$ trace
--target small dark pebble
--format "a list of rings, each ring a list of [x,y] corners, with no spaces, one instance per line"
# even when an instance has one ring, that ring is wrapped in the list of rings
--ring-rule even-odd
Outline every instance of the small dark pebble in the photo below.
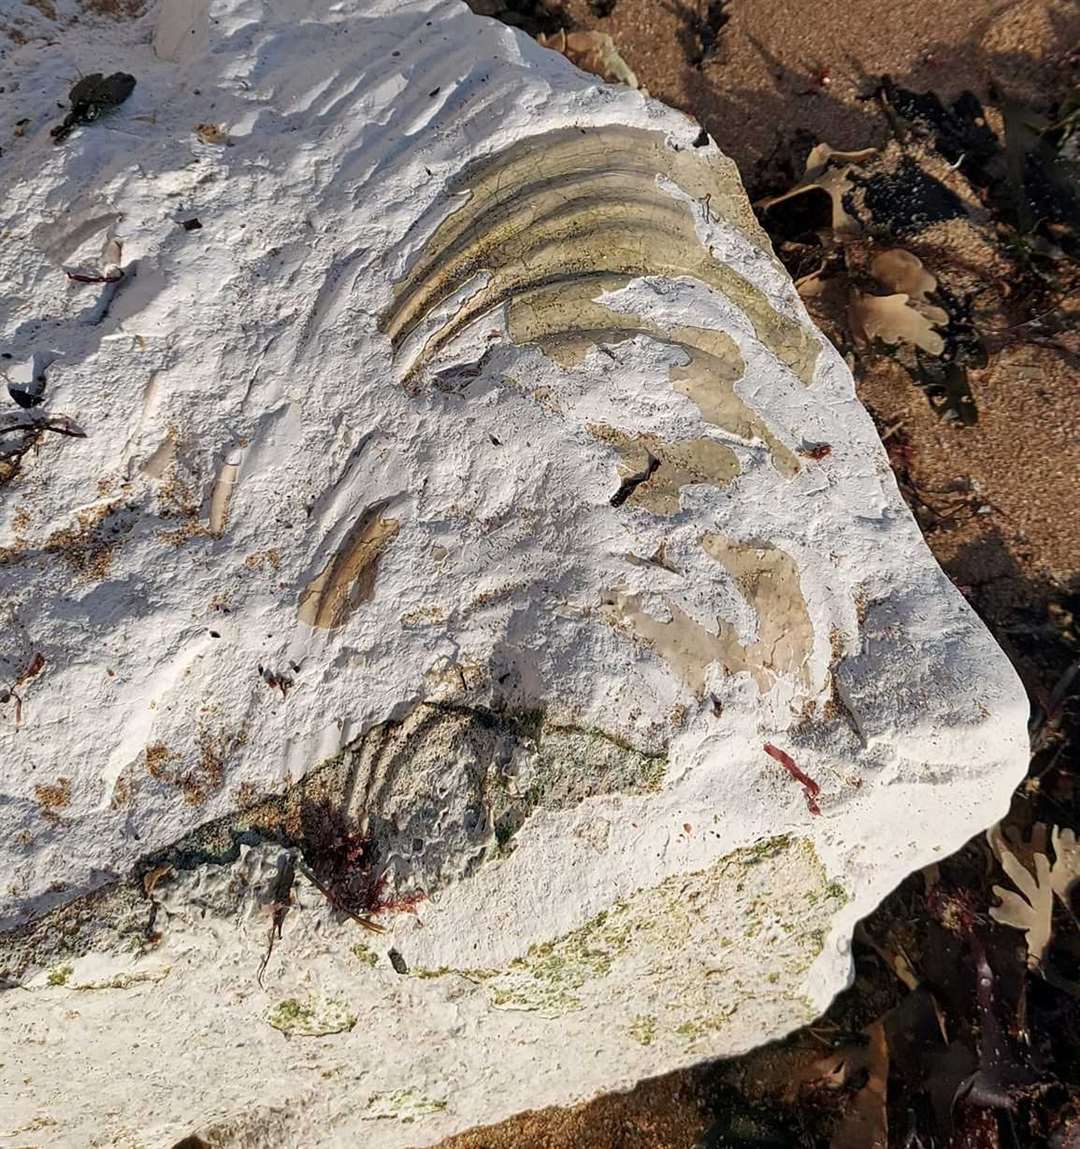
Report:
[[[202,225],[200,221],[196,216],[191,218],[179,221],[180,226],[187,232],[197,231],[202,229]]]
[[[408,973],[408,967],[406,962],[402,955],[395,948],[391,948],[388,952],[388,957],[392,966],[397,973],[404,975]]]
[[[8,392],[13,401],[20,407],[24,409],[30,409],[44,402],[46,381],[44,376],[39,376],[25,384],[8,384]]]
[[[433,98],[437,96],[441,90],[441,87],[437,87],[429,93],[429,97]]]

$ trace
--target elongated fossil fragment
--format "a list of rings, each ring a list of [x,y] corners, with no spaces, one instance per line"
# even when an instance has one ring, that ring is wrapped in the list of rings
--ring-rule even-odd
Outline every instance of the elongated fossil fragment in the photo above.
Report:
[[[309,583],[300,597],[298,616],[300,622],[317,629],[333,629],[342,625],[356,606],[370,599],[374,591],[379,556],[398,533],[399,521],[380,515],[386,504],[381,502],[365,511],[347,533],[339,547],[317,576]]]
[[[210,532],[215,535],[221,535],[227,523],[230,504],[238,475],[242,454],[238,449],[228,453],[218,473],[211,496],[209,515]]]

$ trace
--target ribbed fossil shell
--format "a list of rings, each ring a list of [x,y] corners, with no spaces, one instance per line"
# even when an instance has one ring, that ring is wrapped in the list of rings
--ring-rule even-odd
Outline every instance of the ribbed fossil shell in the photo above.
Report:
[[[717,157],[673,150],[660,133],[618,126],[563,129],[530,138],[472,165],[447,184],[448,197],[462,196],[463,203],[438,227],[395,292],[395,301],[380,323],[412,373],[466,326],[506,306],[515,342],[537,344],[565,362],[586,346],[650,330],[647,324],[622,321],[594,300],[605,290],[614,290],[641,276],[692,276],[727,296],[750,317],[758,338],[805,383],[812,381],[819,343],[804,325],[778,313],[761,291],[705,248],[695,229],[694,212],[722,218],[732,198],[730,172],[717,165]],[[670,341],[691,355],[716,358],[715,334],[682,329]],[[429,319],[459,295],[465,302],[442,321]]]

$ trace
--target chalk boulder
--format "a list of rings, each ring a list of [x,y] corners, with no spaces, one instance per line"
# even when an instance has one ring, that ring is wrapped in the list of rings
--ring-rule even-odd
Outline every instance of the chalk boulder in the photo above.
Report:
[[[601,86],[553,53],[449,0],[172,0],[131,21],[67,20],[62,0],[52,40],[9,47],[0,65],[5,117],[30,120],[3,158],[0,361],[16,399],[0,409],[0,860],[3,872],[0,1012],[2,1135],[60,1146],[170,1144],[196,1132],[210,1145],[419,1145],[526,1108],[577,1101],[704,1058],[740,1052],[810,1021],[848,981],[853,923],[909,872],[951,851],[1002,813],[1026,762],[1025,697],[1006,659],[934,562],[903,502],[845,364],[815,329],[754,219],[733,166],[686,118],[630,90]],[[48,132],[79,75],[136,77],[122,104],[54,144]]]

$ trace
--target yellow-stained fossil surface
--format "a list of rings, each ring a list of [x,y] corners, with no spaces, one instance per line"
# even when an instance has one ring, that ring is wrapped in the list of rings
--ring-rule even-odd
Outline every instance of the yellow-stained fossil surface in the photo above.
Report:
[[[547,356],[566,368],[578,367],[589,353],[606,344],[619,343],[641,336],[674,348],[683,362],[673,362],[669,375],[673,390],[690,398],[707,423],[747,440],[759,439],[770,447],[775,467],[786,476],[798,471],[798,456],[772,433],[766,420],[736,394],[735,385],[744,375],[745,365],[736,342],[723,330],[685,326],[662,327],[644,317],[614,311],[602,302],[602,294],[627,282],[614,277],[589,277],[582,280],[527,289],[513,295],[507,310],[509,335],[517,345],[537,344]]]
[[[735,453],[726,445],[705,437],[680,441],[665,441],[654,435],[629,436],[615,429],[601,425],[591,425],[589,430],[598,440],[612,444],[619,456],[620,489],[612,496],[612,505],[618,506],[627,503],[644,508],[657,515],[672,515],[680,509],[680,490],[692,484],[726,485],[738,475],[739,465]]]
[[[447,185],[446,194],[463,200],[436,230],[395,292],[395,300],[380,324],[398,348],[421,331],[408,368],[414,371],[465,326],[531,290],[556,299],[584,284],[599,288],[649,275],[695,277],[726,296],[748,316],[760,341],[805,384],[811,383],[820,343],[805,324],[777,310],[762,290],[714,254],[698,232],[696,217],[748,224],[739,178],[728,161],[716,155],[671,148],[663,135],[621,125],[564,128],[521,141],[466,168]],[[566,325],[548,338],[572,340],[593,329],[555,304]],[[464,292],[464,300],[440,323],[438,311]]]
[[[305,588],[300,597],[297,617],[299,621],[314,628],[331,629],[342,625],[356,606],[370,599],[374,594],[379,556],[397,534],[400,524],[396,519],[382,517],[377,506],[361,514],[355,525],[348,530],[340,545],[319,573]]]
[[[623,622],[667,662],[697,695],[703,693],[708,669],[717,665],[726,674],[749,672],[760,691],[766,692],[778,678],[793,677],[805,683],[809,680],[808,666],[813,646],[813,629],[799,583],[798,568],[791,557],[778,548],[763,544],[737,543],[714,533],[702,537],[701,548],[734,578],[736,587],[756,616],[756,629],[751,641],[743,643],[734,624],[721,620],[712,628],[696,621],[677,606],[666,605],[667,618],[657,618],[645,610],[640,596],[614,592],[607,605],[614,623]]]

